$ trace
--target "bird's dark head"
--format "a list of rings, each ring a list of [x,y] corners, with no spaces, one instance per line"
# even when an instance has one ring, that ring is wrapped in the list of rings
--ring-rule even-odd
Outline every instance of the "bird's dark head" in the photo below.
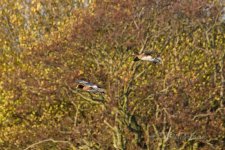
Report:
[[[85,88],[84,87],[84,85],[78,84],[76,87],[76,88],[81,89]]]

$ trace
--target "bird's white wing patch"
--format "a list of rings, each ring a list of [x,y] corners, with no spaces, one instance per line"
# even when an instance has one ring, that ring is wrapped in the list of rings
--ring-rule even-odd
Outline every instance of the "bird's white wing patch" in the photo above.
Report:
[[[97,85],[93,85],[92,88],[97,89],[98,89],[98,86]]]
[[[155,60],[151,57],[153,56],[144,56],[140,59],[142,60],[151,61]]]

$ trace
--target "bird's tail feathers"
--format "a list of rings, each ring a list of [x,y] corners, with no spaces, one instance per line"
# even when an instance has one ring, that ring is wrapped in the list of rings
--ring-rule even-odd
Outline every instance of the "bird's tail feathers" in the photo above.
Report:
[[[98,92],[102,93],[106,93],[106,90],[102,88],[98,88]]]

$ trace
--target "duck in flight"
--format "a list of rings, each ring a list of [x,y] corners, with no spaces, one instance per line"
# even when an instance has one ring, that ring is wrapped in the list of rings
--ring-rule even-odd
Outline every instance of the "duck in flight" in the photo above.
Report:
[[[156,64],[160,63],[160,65],[162,61],[159,55],[160,54],[155,53],[157,52],[151,51],[147,51],[137,55],[136,56],[134,59],[134,61],[139,61],[140,60],[152,62]],[[153,56],[156,54],[156,57]]]
[[[93,93],[105,93],[105,89],[101,88],[94,84],[83,80],[77,80],[76,82],[78,83],[77,88],[77,89],[81,89],[88,92]]]

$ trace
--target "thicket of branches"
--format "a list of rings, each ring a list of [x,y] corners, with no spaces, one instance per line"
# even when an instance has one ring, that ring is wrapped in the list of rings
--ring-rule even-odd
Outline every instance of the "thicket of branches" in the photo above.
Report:
[[[135,1],[131,0],[100,0],[92,3],[89,7],[75,10],[60,30],[51,36],[49,40],[40,44],[27,43],[27,49],[18,52],[11,47],[1,53],[0,66],[0,148],[5,149],[129,149],[221,149],[225,146],[225,101],[224,97],[225,87],[225,24],[221,19],[223,7],[220,2],[207,2],[203,0],[186,1],[148,0]],[[133,55],[151,49],[155,50],[160,53],[163,63],[159,65],[152,64],[147,62],[133,62]],[[76,90],[76,80],[82,78],[95,83],[106,89],[106,94],[91,94]]]

